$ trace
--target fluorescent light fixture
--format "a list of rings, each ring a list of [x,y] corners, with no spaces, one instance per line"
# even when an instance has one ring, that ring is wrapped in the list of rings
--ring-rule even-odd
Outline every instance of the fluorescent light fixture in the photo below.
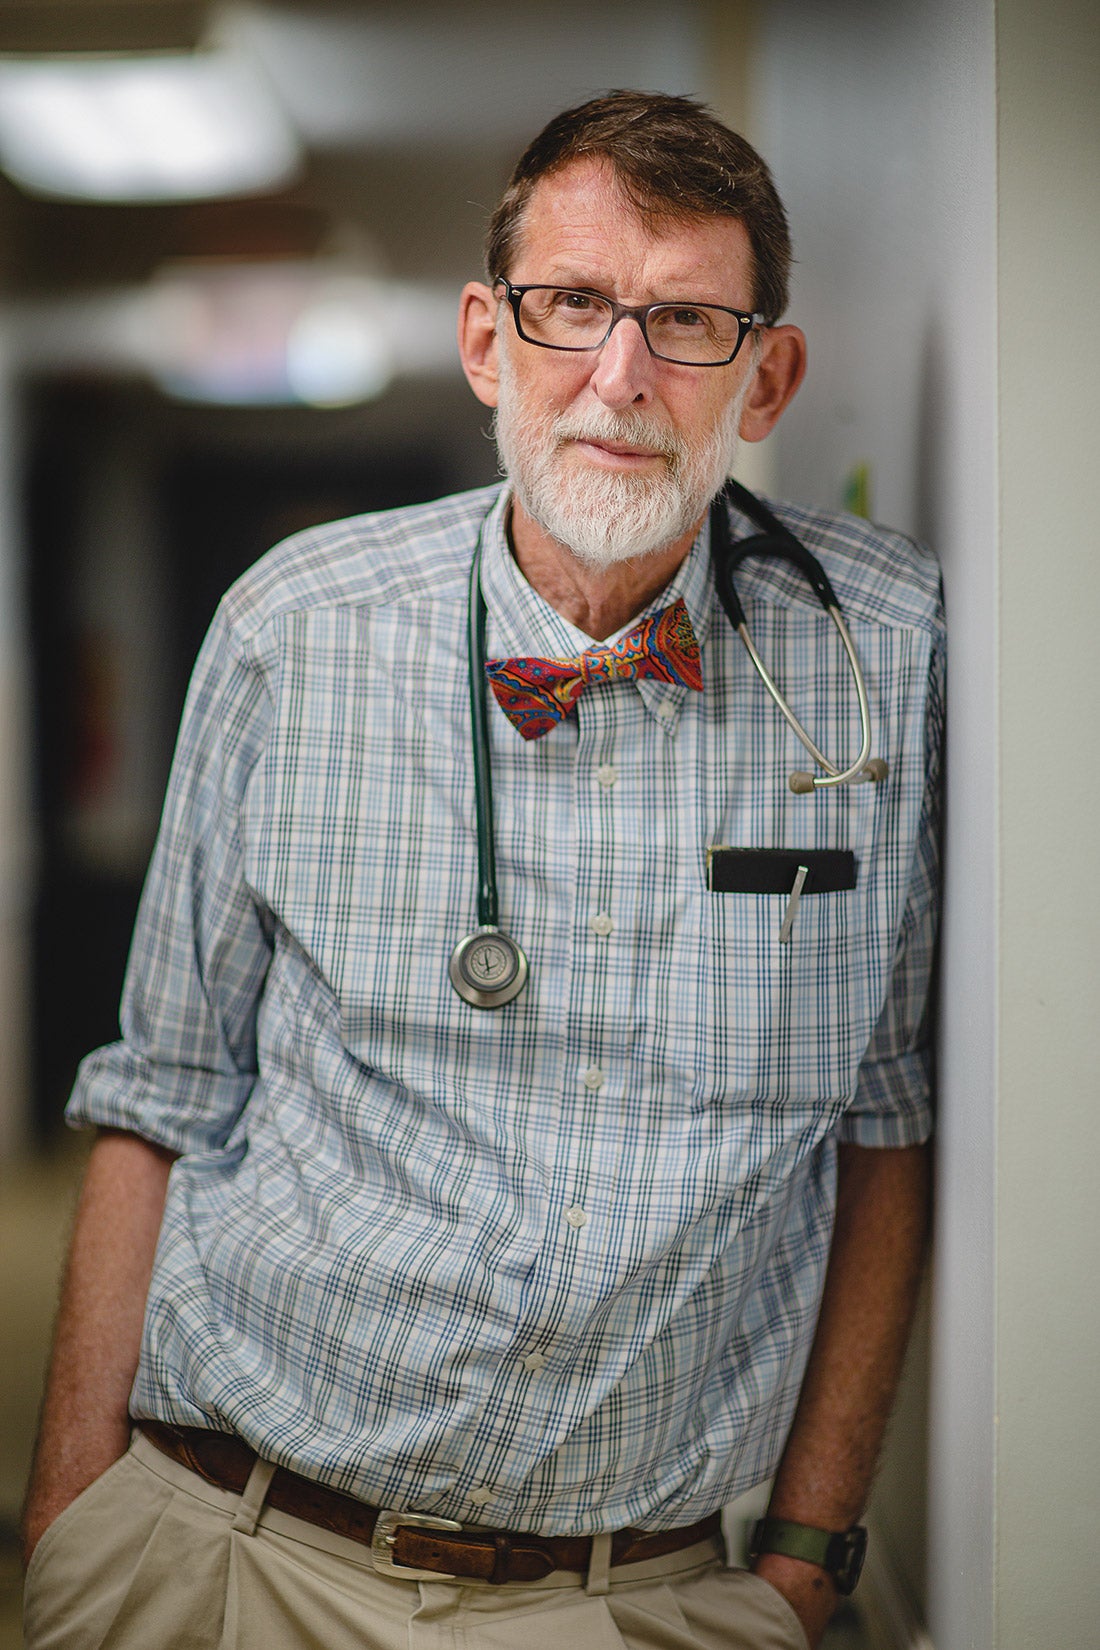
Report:
[[[365,275],[289,261],[272,263],[178,266],[163,272],[153,283],[148,310],[151,369],[159,386],[177,399],[227,405],[279,405],[346,406],[376,398],[389,386],[395,369],[387,312],[387,290]]]
[[[382,279],[361,264],[332,257],[312,260],[189,260],[165,266],[148,284],[7,304],[2,351],[7,366],[27,374],[77,370],[103,376],[141,374],[176,399],[204,405],[332,408],[364,403],[383,395],[393,381],[456,375],[460,367],[453,333],[458,287]]]
[[[393,373],[392,355],[373,282],[352,276],[338,276],[320,280],[288,331],[285,350],[286,374],[290,390],[300,402],[319,407],[334,407],[374,399],[388,387]]]
[[[0,164],[17,183],[32,193],[58,198],[119,202],[190,200],[255,192],[276,187],[292,178],[301,160],[297,139],[246,58],[236,51],[215,49],[158,56],[11,59],[0,62]]]

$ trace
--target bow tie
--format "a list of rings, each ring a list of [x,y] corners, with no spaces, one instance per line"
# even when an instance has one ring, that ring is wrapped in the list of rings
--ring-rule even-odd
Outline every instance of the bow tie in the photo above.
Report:
[[[563,659],[518,658],[486,661],[486,670],[491,687],[502,709],[525,740],[538,739],[569,714],[586,685],[594,682],[648,678],[683,685],[701,693],[703,687],[699,650],[683,598],[679,598],[671,607],[645,619],[611,645],[594,647],[575,657]]]

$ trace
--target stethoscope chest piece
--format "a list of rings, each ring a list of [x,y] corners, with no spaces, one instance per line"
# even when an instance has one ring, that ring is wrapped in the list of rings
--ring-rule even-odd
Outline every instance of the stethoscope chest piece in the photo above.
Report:
[[[524,952],[512,938],[493,926],[484,925],[464,937],[455,948],[450,958],[449,971],[452,984],[460,996],[472,1006],[489,1009],[502,1006],[517,996],[528,979],[528,963]]]

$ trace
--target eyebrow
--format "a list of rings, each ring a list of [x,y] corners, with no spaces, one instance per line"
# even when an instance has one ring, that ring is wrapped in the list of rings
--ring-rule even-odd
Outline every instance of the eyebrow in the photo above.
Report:
[[[543,285],[598,294],[602,296],[611,297],[606,284],[589,280],[572,269],[568,269],[563,273],[556,273],[539,281],[522,283],[528,285]],[[675,278],[669,284],[670,296],[653,296],[641,302],[646,303],[679,303],[715,306],[744,312],[745,307],[724,298],[711,296],[698,296],[682,291],[677,292]],[[691,278],[685,277],[685,285]]]

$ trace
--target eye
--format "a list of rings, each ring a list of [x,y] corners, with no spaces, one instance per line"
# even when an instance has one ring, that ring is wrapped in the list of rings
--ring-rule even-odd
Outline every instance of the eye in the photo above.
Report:
[[[600,304],[591,294],[571,289],[554,289],[549,296],[549,302],[552,307],[578,315],[588,314]]]
[[[650,324],[666,334],[682,338],[690,334],[712,333],[714,329],[714,318],[707,309],[688,305],[667,305],[651,313]]]

